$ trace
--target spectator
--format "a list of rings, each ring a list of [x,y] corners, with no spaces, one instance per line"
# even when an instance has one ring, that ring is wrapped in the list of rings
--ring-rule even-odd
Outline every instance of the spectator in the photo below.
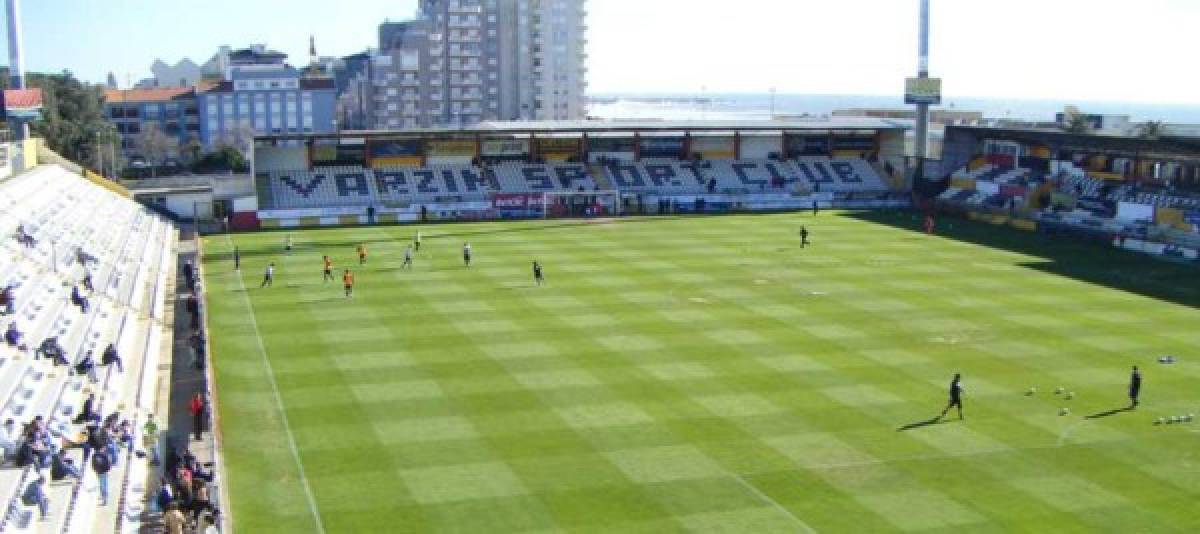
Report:
[[[82,313],[88,313],[89,309],[89,303],[87,298],[79,290],[78,286],[73,286],[70,298],[72,304],[78,306]]]
[[[183,534],[187,523],[187,520],[183,513],[181,512],[177,503],[173,502],[167,506],[167,511],[164,515],[163,520],[166,534]]]
[[[205,358],[205,342],[204,338],[199,330],[196,330],[189,339],[189,345],[191,346],[193,353],[192,365],[200,370],[204,370]]]
[[[15,294],[13,284],[0,288],[0,314],[9,315],[15,313]]]
[[[189,314],[191,321],[191,328],[195,329],[198,328],[199,320],[199,303],[195,293],[188,295],[185,306]]]
[[[58,343],[56,336],[52,336],[45,339],[39,347],[35,350],[34,359],[38,359],[39,355],[50,359],[54,365],[69,365],[69,362],[65,359],[64,351]]]
[[[76,374],[88,376],[90,382],[93,383],[99,382],[95,372],[95,363],[93,359],[92,351],[88,350],[81,360],[77,362],[74,369]],[[75,421],[78,423],[81,421]]]
[[[210,501],[208,484],[203,479],[193,478],[194,487],[193,496],[191,503],[191,509],[194,519],[198,522],[201,515],[206,512],[212,513],[212,506]]]
[[[33,454],[36,465],[39,470],[50,466],[52,455],[48,442],[47,437],[39,434],[35,434],[27,438]]]
[[[192,399],[189,406],[189,411],[193,418],[193,427],[195,438],[198,441],[202,439],[205,411],[205,400],[202,393],[197,392]]]
[[[88,253],[81,247],[77,249],[76,254],[76,258],[78,262],[86,268],[88,264],[93,263],[98,263],[98,259]]]
[[[18,436],[14,420],[10,418],[6,420],[0,430],[0,464],[15,457],[17,449],[17,442]]]
[[[101,363],[106,366],[109,365],[116,364],[118,371],[123,373],[123,364],[121,359],[114,344],[109,343],[102,354],[102,359]]]
[[[5,342],[11,347],[15,347],[19,346],[22,337],[22,333],[18,329],[16,322],[14,321],[9,323],[4,335]]]
[[[97,476],[100,499],[100,505],[104,507],[107,503],[108,493],[108,474],[112,466],[111,458],[103,449],[99,449],[92,456],[91,466]]]
[[[159,430],[158,425],[154,418],[153,414],[148,414],[146,423],[143,428],[143,445],[150,456],[150,461],[151,465],[157,465],[161,462],[158,450],[158,438]]]
[[[202,523],[204,527],[202,534],[220,534],[216,526],[216,520],[213,514],[205,514],[203,518]]]
[[[186,286],[190,289],[194,289],[194,279],[195,271],[191,261],[187,261],[182,267],[182,273],[184,277]]]
[[[86,271],[81,281],[81,283],[86,290],[90,292],[94,291],[94,288],[91,273]]]
[[[59,481],[69,476],[77,479],[81,479],[81,473],[78,467],[73,464],[72,460],[65,457],[65,451],[60,450],[53,455],[50,471],[51,471],[51,481]]]
[[[49,502],[44,490],[44,485],[45,481],[43,477],[39,476],[30,482],[22,496],[22,500],[26,506],[37,506],[39,510],[41,520],[47,520]]]
[[[77,425],[91,420],[98,420],[99,416],[95,411],[95,394],[90,392],[88,396],[85,400],[78,415],[74,421]]]
[[[160,480],[160,485],[157,493],[155,502],[160,510],[166,511],[171,503],[174,501],[174,495],[171,485],[165,477],[161,477]]]

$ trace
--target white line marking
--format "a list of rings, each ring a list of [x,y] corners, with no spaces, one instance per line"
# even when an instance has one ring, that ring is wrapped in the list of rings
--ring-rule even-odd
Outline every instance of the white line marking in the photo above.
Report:
[[[310,485],[305,473],[305,469],[289,422],[271,364],[257,323],[253,305],[239,271],[234,274],[247,306],[250,312],[250,323],[255,333],[259,351],[268,374],[268,379],[288,440],[288,444],[292,455],[298,468],[301,482],[307,498],[307,502],[316,524],[318,534],[325,534],[325,529]],[[230,236],[226,233],[226,239],[231,248],[233,244]]]
[[[742,485],[761,499],[769,503],[778,510],[785,514],[798,524],[806,532],[813,534],[817,534],[817,531],[786,508],[754,486],[747,481],[740,475],[734,475],[734,478]]]

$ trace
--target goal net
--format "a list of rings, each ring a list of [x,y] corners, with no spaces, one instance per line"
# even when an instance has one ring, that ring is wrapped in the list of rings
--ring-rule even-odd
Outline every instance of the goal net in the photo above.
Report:
[[[581,191],[579,192],[548,192],[542,193],[542,212],[544,218],[584,218],[617,216],[621,214],[621,198],[619,193],[615,191]]]

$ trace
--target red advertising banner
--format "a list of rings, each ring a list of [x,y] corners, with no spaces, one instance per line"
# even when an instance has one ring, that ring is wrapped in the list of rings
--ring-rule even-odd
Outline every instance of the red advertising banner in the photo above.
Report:
[[[492,201],[494,209],[501,210],[522,210],[540,208],[542,205],[542,194],[506,193],[498,193],[493,195]]]

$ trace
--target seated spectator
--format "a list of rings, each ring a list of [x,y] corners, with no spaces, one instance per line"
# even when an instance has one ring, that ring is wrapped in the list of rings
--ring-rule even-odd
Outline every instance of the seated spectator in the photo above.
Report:
[[[29,440],[36,464],[39,469],[48,467],[51,463],[52,453],[46,439],[36,438],[38,439],[30,438]]]
[[[11,284],[0,289],[0,314],[9,315],[15,313],[15,294],[14,290],[15,286]]]
[[[79,290],[78,286],[73,286],[71,296],[71,302],[80,308],[81,312],[86,314],[89,310],[89,303],[87,298]]]
[[[44,490],[45,479],[40,476],[31,481],[22,495],[22,501],[27,506],[37,506],[39,510],[41,520],[47,520],[49,502]]]
[[[99,415],[95,411],[95,394],[90,392],[83,404],[79,413],[74,421],[75,424],[81,424],[85,422],[99,419]]]
[[[4,335],[5,342],[12,347],[16,347],[20,345],[22,334],[19,330],[15,321],[9,323]]]
[[[76,258],[78,262],[82,265],[86,267],[89,263],[98,263],[98,259],[94,256],[89,254],[81,247],[76,250]]]
[[[81,473],[79,468],[73,464],[72,460],[65,457],[65,451],[59,450],[52,458],[51,469],[51,481],[59,481],[69,476],[77,479],[81,479]]]
[[[99,381],[95,371],[95,363],[93,359],[92,351],[88,350],[81,360],[76,364],[74,370],[76,374],[88,376],[90,382],[95,383]]]
[[[94,289],[91,273],[86,271],[81,281],[81,283],[86,290],[90,292],[95,290]]]
[[[113,343],[108,344],[103,353],[101,362],[104,366],[115,364],[118,368],[119,372],[123,372],[123,363]]]
[[[56,336],[52,336],[45,339],[39,347],[34,351],[34,358],[38,359],[39,356],[43,356],[51,360],[54,365],[70,365],[65,356],[64,351],[58,343]]]
[[[10,418],[6,420],[2,427],[0,427],[0,464],[16,457],[18,435],[14,420]]]

